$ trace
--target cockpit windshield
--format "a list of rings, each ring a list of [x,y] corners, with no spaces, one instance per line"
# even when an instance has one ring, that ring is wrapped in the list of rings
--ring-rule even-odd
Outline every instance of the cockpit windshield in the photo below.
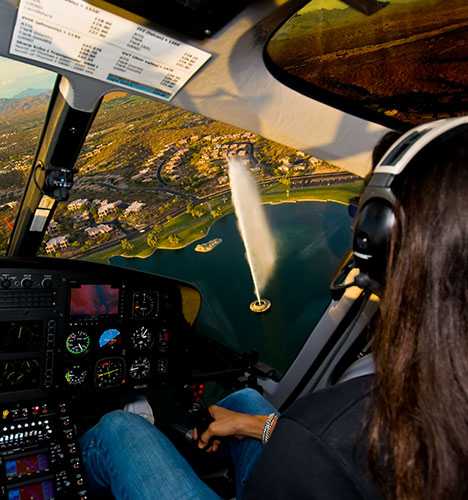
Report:
[[[361,179],[315,157],[268,140],[246,131],[144,97],[123,93],[112,93],[105,97],[76,164],[78,171],[69,200],[59,204],[39,252],[50,257],[70,257],[139,269],[191,282],[202,292],[203,302],[196,328],[239,352],[254,350],[262,353],[261,360],[276,369],[279,376],[287,369],[329,303],[328,278],[350,243],[350,221],[346,203],[361,190]],[[272,271],[259,293],[272,303],[268,316],[254,314],[248,306],[256,299],[255,286],[233,206],[228,165],[233,158],[238,161],[259,192],[274,241],[275,260]],[[261,331],[269,331],[269,339],[265,338]]]
[[[240,353],[254,351],[260,353],[260,360],[281,376],[292,362],[330,302],[328,279],[350,244],[351,224],[346,203],[361,192],[362,179],[320,159],[241,129],[147,98],[122,92],[115,92],[105,96],[76,163],[74,185],[68,200],[58,204],[39,251],[41,255],[86,260],[137,269],[189,282],[197,287],[202,295],[202,305],[196,326],[200,332]],[[2,164],[2,232],[4,249],[14,223],[15,211],[31,167],[50,93],[41,86],[34,98],[9,98],[4,101],[24,111],[13,114],[9,124],[7,111],[2,110],[4,133]],[[238,165],[240,181],[248,179],[265,215],[257,215],[251,206],[244,208],[244,223],[235,212],[236,203],[231,192],[232,162]],[[264,217],[270,229],[272,246],[269,258],[256,224]],[[250,234],[259,244],[256,257],[241,227],[254,222]],[[250,305],[265,300],[272,305],[267,314],[258,314]],[[265,276],[258,278],[259,267],[269,259]],[[240,198],[246,199],[247,195],[241,183]]]

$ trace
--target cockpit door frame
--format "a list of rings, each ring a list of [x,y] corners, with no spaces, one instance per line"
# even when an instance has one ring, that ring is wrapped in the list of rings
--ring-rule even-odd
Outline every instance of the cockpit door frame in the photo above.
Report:
[[[49,223],[59,201],[63,201],[68,198],[68,192],[72,186],[73,176],[76,171],[74,166],[101,102],[101,98],[97,101],[92,111],[82,111],[75,108],[69,103],[66,96],[69,85],[65,77],[58,75],[51,99],[40,139],[6,254],[8,256],[34,256],[38,251]]]
[[[339,300],[333,300],[324,314],[309,336],[306,342],[294,361],[280,381],[275,381],[271,379],[260,379],[259,382],[268,400],[283,411],[288,407],[298,398],[308,393],[329,387],[335,383],[337,369],[355,344],[357,340],[367,336],[367,327],[378,310],[379,306],[379,300],[377,296],[364,291],[358,287],[354,286],[347,289]]]

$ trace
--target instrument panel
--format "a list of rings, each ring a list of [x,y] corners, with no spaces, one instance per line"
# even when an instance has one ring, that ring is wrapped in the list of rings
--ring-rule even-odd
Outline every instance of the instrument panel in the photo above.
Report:
[[[0,258],[0,446],[0,498],[34,498],[81,499],[89,497],[77,441],[79,424],[82,431],[104,412],[118,404],[122,392],[176,385],[185,379],[188,369],[185,354],[201,301],[199,292],[192,286],[175,280],[121,268],[71,260],[39,258],[30,259]]]
[[[196,288],[181,282],[141,272],[84,262],[41,258],[27,260],[0,258],[0,401],[17,399],[19,393],[27,397],[67,392],[95,393],[126,387],[139,389],[170,384],[178,377],[181,368],[178,357],[199,306],[200,299]],[[191,310],[188,314],[183,306],[185,292],[190,294]],[[198,305],[193,306],[194,296]]]

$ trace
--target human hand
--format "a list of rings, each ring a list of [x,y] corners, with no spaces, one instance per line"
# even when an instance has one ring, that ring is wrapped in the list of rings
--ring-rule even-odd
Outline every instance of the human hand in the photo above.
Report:
[[[209,407],[209,411],[214,420],[209,426],[204,433],[199,436],[197,430],[194,428],[194,439],[198,441],[198,447],[203,448],[208,452],[216,451],[222,441],[218,438],[232,436],[238,439],[243,439],[246,437],[252,437],[257,439],[261,439],[267,416],[261,415],[250,415],[236,412],[214,405]]]

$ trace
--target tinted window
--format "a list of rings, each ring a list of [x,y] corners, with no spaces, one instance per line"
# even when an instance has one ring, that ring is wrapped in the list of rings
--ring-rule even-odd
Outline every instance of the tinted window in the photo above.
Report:
[[[401,128],[434,119],[466,114],[468,110],[467,86],[468,82],[466,38],[468,6],[465,0],[393,0],[380,2],[381,9],[371,15],[366,15],[338,0],[313,0],[300,10],[277,31],[267,46],[266,55],[269,66],[277,77],[298,90],[355,114],[392,126]]]

